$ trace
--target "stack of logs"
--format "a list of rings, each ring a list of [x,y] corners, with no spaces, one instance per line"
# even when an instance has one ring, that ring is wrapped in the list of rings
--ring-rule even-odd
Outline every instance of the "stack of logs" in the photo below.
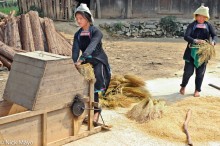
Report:
[[[52,20],[48,18],[40,18],[37,12],[33,11],[29,12],[16,17],[13,16],[13,12],[5,18],[0,22],[0,60],[3,64],[5,66],[10,70],[11,64],[13,60],[13,56],[18,52],[44,51],[61,55],[67,56],[71,56],[71,50],[72,46],[71,45],[60,33],[55,30],[55,28],[54,24]]]

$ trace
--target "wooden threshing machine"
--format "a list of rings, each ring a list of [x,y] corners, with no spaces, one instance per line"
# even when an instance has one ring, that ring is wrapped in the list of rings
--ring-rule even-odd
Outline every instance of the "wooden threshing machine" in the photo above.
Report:
[[[81,95],[85,104],[85,108],[92,109],[96,103],[93,102],[94,92],[94,83],[91,81],[86,81],[82,75],[75,68],[71,58],[44,52],[36,51],[37,52],[19,53],[15,55],[9,77],[5,89],[3,97],[4,100],[0,102],[0,145],[8,145],[11,143],[21,145],[25,142],[35,146],[52,146],[65,144],[101,131],[101,126],[95,127],[93,125],[93,120],[94,110],[84,110],[80,116],[74,116],[71,106],[76,96]],[[88,114],[88,124],[85,125],[81,123]]]

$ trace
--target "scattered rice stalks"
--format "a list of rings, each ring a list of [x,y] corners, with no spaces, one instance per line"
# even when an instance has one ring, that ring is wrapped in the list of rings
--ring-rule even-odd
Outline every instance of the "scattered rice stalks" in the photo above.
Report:
[[[145,89],[145,81],[140,78],[140,77],[133,75],[124,75],[126,76],[118,75],[114,75],[111,80],[109,87],[105,95],[106,96],[102,98],[102,103],[101,101],[102,106],[109,108],[122,107],[130,107],[131,103],[138,102],[143,99],[147,98],[148,99],[152,97],[147,89]]]
[[[140,123],[148,122],[149,121],[157,118],[161,118],[165,104],[165,102],[163,101],[152,99],[145,99],[140,102],[140,103],[136,105],[127,113],[127,117]]]
[[[128,80],[129,80],[130,84],[131,82],[132,84],[137,86],[138,87],[146,86],[145,85],[145,81],[139,77],[134,75],[125,75],[124,78]]]
[[[122,88],[122,93],[127,96],[130,97],[138,97],[142,99],[145,98],[149,99],[150,97],[151,99],[151,94],[146,89],[142,87],[126,87]]]
[[[216,53],[215,52],[214,45],[213,47],[210,43],[206,42],[204,44],[200,44],[199,47],[197,54],[199,55],[199,63],[200,65],[214,57]]]
[[[94,71],[92,65],[89,63],[85,64],[80,65],[78,71],[79,69],[80,74],[82,74],[83,75],[85,79],[89,81],[90,80],[95,79]]]
[[[125,108],[130,107],[131,104],[135,102],[135,100],[131,98],[129,98],[123,95],[118,94],[116,95],[109,95],[108,97],[104,97],[100,99],[100,104],[101,102],[102,107],[104,107],[108,108],[113,109],[117,107],[120,107]]]

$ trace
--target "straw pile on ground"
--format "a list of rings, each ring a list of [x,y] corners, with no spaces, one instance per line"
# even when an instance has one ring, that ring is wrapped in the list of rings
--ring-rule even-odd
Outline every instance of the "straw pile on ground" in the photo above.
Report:
[[[107,107],[108,108],[113,109],[117,107],[129,107],[132,103],[140,101],[143,99],[147,99],[151,98],[151,96],[147,89],[146,89],[144,80],[141,79],[141,78],[134,75],[123,75],[125,76],[120,75],[116,75],[112,77],[109,87],[105,95],[106,96],[102,96],[100,102],[103,107]]]
[[[108,108],[123,107],[128,107],[133,103],[141,101],[136,105],[127,113],[127,117],[131,119],[135,120],[138,122],[145,122],[156,118],[160,118],[162,114],[162,113],[165,103],[164,101],[157,100],[152,98],[151,94],[149,92],[146,88],[144,80],[137,76],[133,75],[127,75],[123,76],[115,75],[111,80],[109,88],[107,92],[106,91],[106,96],[101,98],[101,105]]]
[[[198,45],[198,49],[199,48],[197,53],[199,56],[199,63],[200,65],[204,63],[204,62],[208,62],[208,60],[209,60],[215,56],[215,51],[214,46],[213,46],[208,42],[204,42],[206,43],[200,44]]]
[[[186,114],[189,108],[193,111],[189,122],[188,129],[191,136],[192,142],[220,141],[220,98],[212,97],[198,98],[190,97],[187,98],[178,102],[166,107],[163,114],[162,118],[142,124],[138,125],[142,131],[144,131],[148,134],[161,139],[165,139],[171,141],[182,142],[186,142],[186,136],[183,130],[183,124],[185,120]]]

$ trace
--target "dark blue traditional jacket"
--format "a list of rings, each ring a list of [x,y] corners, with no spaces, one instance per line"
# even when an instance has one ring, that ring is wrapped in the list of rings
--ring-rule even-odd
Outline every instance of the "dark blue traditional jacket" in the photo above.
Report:
[[[184,36],[184,41],[185,39],[188,43],[188,44],[185,51],[184,56],[183,55],[184,60],[188,61],[192,60],[191,57],[191,49],[189,47],[190,44],[194,44],[195,43],[195,39],[199,39],[206,40],[211,41],[209,42],[214,41],[216,44],[217,40],[217,36],[214,29],[210,23],[208,22],[203,23],[206,25],[206,29],[200,28],[196,28],[197,23],[198,25],[197,21],[193,21],[195,22],[190,23],[188,26]]]
[[[78,59],[82,60],[86,62],[89,58],[89,60],[94,60],[94,59],[99,61],[106,65],[108,67],[109,67],[107,55],[105,53],[103,49],[101,40],[103,36],[103,35],[99,29],[98,29],[94,26],[90,26],[89,29],[90,36],[88,37],[84,37],[84,38],[80,36],[81,32],[83,31],[82,28],[77,31],[74,36],[74,41],[72,51],[72,58],[74,62],[77,62]],[[82,51],[82,54],[79,59],[79,57],[80,51]]]

